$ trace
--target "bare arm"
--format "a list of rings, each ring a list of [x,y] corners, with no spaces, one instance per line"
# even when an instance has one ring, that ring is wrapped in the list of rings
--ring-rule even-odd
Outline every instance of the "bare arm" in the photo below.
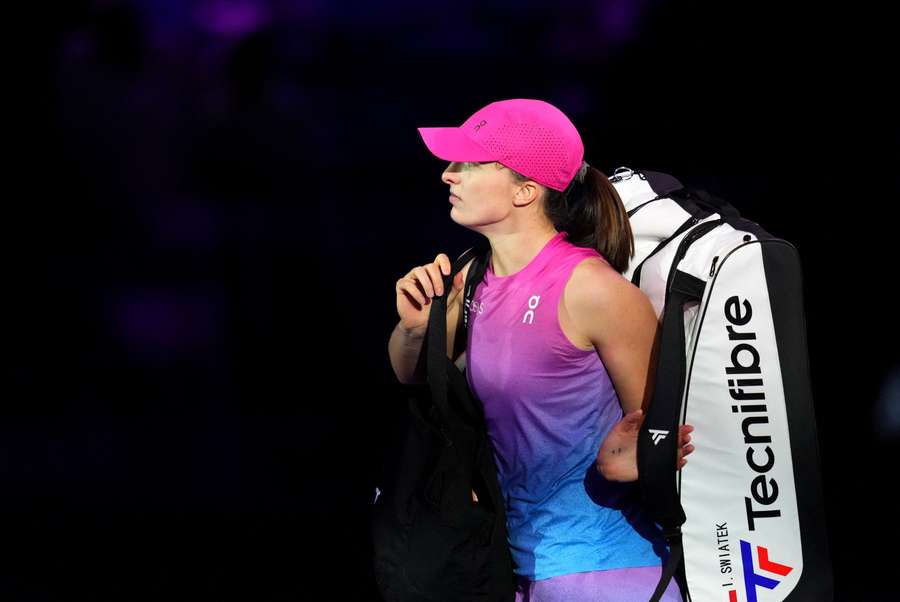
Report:
[[[388,348],[391,364],[396,376],[401,383],[406,384],[421,383],[425,381],[425,355],[422,351],[425,331],[410,331],[406,329],[398,322],[390,338]]]
[[[422,348],[427,327],[417,330],[406,330],[399,321],[389,340],[388,350],[393,370],[399,381],[405,384],[420,384],[426,382],[426,356]],[[465,343],[464,328],[461,320],[463,295],[460,293],[472,261],[469,261],[454,279],[454,287],[448,296],[446,341],[447,345],[447,356],[459,364],[465,365]]]
[[[648,297],[636,286],[599,259],[586,261],[576,266],[572,280],[566,290],[567,308],[577,329],[591,341],[601,358],[610,376],[625,414],[638,409],[647,410],[653,390],[660,331],[656,314]]]
[[[611,430],[603,442],[596,458],[597,469],[607,480],[622,481],[633,481],[638,478],[637,457],[637,438],[653,393],[661,330],[652,304],[641,290],[600,260],[588,260],[577,266],[566,290],[566,306],[576,327],[590,339],[606,367],[617,393],[625,415]],[[693,429],[689,424],[679,427],[679,439],[676,466],[680,470],[687,462],[684,457],[693,451],[690,434]]]

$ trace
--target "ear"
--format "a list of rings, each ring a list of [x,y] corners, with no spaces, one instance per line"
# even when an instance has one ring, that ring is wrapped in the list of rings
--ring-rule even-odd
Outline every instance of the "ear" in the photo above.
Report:
[[[542,191],[540,185],[531,180],[527,180],[524,182],[520,183],[515,195],[515,204],[518,206],[522,206],[530,204],[540,198]]]

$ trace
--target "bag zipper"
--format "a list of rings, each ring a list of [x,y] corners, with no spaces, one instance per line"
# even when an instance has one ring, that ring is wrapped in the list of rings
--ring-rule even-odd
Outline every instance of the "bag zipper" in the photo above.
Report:
[[[712,261],[711,268],[708,275],[710,278],[714,275],[716,264],[719,258],[719,256],[715,256]]]
[[[675,272],[680,261],[686,253],[689,246],[697,239],[725,222],[725,218],[721,218],[706,222],[696,227],[693,226],[702,218],[696,217],[692,217],[692,228],[682,240],[679,245],[671,267],[667,281],[666,288],[665,302],[668,302],[669,292]]]

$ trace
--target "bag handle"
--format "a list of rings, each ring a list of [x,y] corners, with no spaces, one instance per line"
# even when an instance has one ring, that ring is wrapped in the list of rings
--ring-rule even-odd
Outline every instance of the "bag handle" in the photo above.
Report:
[[[729,223],[735,222],[741,218],[739,211],[730,203],[726,200],[714,195],[703,189],[687,187],[669,192],[667,196],[673,199],[682,201],[683,206],[693,204],[705,208],[710,211],[717,213]]]
[[[450,409],[448,399],[448,387],[452,384],[456,390],[460,385],[456,378],[451,384],[448,377],[448,369],[458,370],[447,356],[446,349],[447,332],[446,328],[447,296],[452,287],[452,283],[457,273],[475,256],[476,260],[468,273],[465,288],[464,309],[467,318],[468,302],[484,271],[486,264],[484,252],[484,243],[469,248],[457,259],[452,263],[449,275],[443,276],[443,286],[444,294],[432,296],[432,305],[424,343],[426,351],[427,381],[432,393],[432,398],[444,425],[465,426]],[[463,402],[470,402],[469,396],[462,395]],[[445,439],[449,442],[446,432],[444,432]]]
[[[677,446],[682,400],[687,377],[686,360],[686,336],[683,315],[687,301],[702,301],[707,282],[677,268],[691,244],[726,221],[724,217],[700,225],[689,232],[680,242],[670,269],[665,299],[654,390],[640,430],[637,449],[639,485],[643,501],[661,527],[671,552],[651,602],[659,601],[673,575],[678,571],[679,585],[685,591],[681,527],[687,519],[680,501],[680,493],[676,487],[676,468]]]

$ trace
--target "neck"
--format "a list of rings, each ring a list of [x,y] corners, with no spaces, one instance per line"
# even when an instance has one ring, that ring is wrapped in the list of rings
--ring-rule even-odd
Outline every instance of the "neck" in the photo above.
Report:
[[[505,276],[514,274],[526,267],[558,232],[551,224],[550,229],[521,231],[494,235],[489,237],[491,248],[491,263],[495,276]]]

